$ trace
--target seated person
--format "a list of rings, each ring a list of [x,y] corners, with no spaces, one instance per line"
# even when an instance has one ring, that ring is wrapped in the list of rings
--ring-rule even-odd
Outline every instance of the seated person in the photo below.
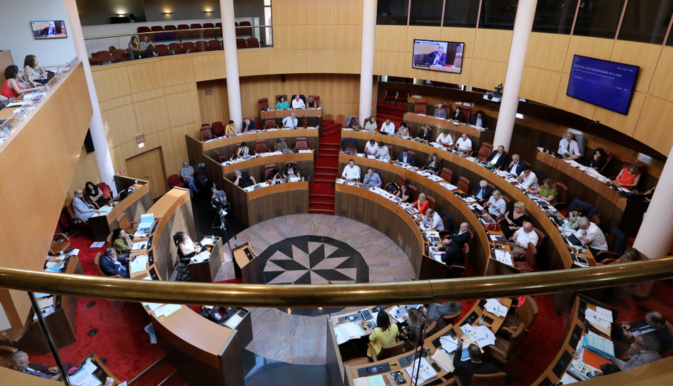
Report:
[[[110,202],[110,197],[97,186],[90,181],[85,183],[85,189],[87,197],[90,202],[95,202],[100,208]]]
[[[348,164],[344,169],[342,173],[342,177],[349,182],[358,182],[360,178],[361,174],[360,175],[361,172],[359,166],[355,165],[354,160],[350,159]]]
[[[661,312],[657,311],[649,311],[644,320],[627,323],[621,323],[612,327],[612,339],[615,343],[615,351],[617,355],[624,351],[624,343],[629,344],[634,341],[634,338],[638,336],[648,336],[654,339],[659,345],[657,352],[664,353],[673,348],[673,339],[666,325],[666,320]]]
[[[489,165],[496,169],[499,169],[505,166],[507,159],[507,154],[504,150],[504,146],[500,145],[497,149],[493,151],[487,159],[487,165]]]
[[[128,46],[128,52],[130,56],[130,59],[139,59],[141,54],[140,52],[141,50],[138,37],[136,36],[131,36]]]
[[[493,192],[493,187],[489,186],[487,180],[481,180],[478,185],[475,185],[472,191],[472,198],[476,199],[480,205],[482,205],[489,200]]]
[[[231,158],[232,160],[240,158],[244,158],[249,156],[249,148],[245,142],[241,142],[241,143],[237,151],[233,154]]]
[[[589,249],[594,256],[598,255],[598,252],[603,251],[607,251],[608,249],[607,241],[603,232],[596,224],[589,221],[586,217],[583,217],[578,220],[578,225],[579,229],[574,233],[576,237],[589,247]]]
[[[158,55],[155,50],[155,48],[153,44],[150,39],[149,35],[145,34],[142,38],[140,44],[141,51],[140,53],[141,57],[149,57],[158,56]]]
[[[513,206],[512,212],[507,211],[500,222],[501,229],[506,238],[511,238],[515,231],[520,229],[525,221],[528,221],[527,215],[525,213],[525,204],[522,202],[516,202]]]
[[[395,127],[394,123],[391,122],[389,118],[382,124],[381,128],[380,133],[390,135],[395,135]]]
[[[632,164],[627,167],[622,169],[616,178],[613,182],[617,187],[622,187],[628,189],[634,189],[638,184],[641,176],[640,169],[637,165]]]
[[[287,179],[291,178],[296,177],[301,179],[301,175],[300,172],[295,165],[291,162],[287,162],[285,170],[283,176]]]
[[[200,244],[196,243],[184,232],[177,232],[173,239],[177,242],[178,251],[180,256],[184,258],[190,258],[195,256],[203,250]]]
[[[570,132],[566,132],[565,136],[561,139],[559,143],[558,154],[566,158],[570,158],[575,160],[579,158],[580,154],[579,147],[577,142],[574,138],[574,135]]]
[[[20,94],[33,92],[39,90],[37,87],[25,89],[22,88],[18,81],[19,75],[19,70],[17,65],[11,65],[5,68],[5,80],[0,90],[0,95],[1,95],[9,99],[12,98],[17,98]]]
[[[654,337],[646,335],[640,335],[635,337],[628,350],[630,357],[629,361],[624,361],[617,358],[612,358],[611,361],[620,371],[624,371],[644,365],[662,359],[661,355],[658,351],[659,345]],[[601,366],[601,370],[603,370],[603,366]]]
[[[278,151],[283,152],[283,151],[288,150],[288,146],[286,142],[281,140],[280,138],[277,138],[274,144],[274,151]]]
[[[439,118],[445,119],[447,118],[447,114],[445,109],[444,109],[442,104],[441,103],[437,105],[437,109],[435,109],[434,113],[434,117]]]
[[[614,263],[624,263],[638,261],[645,260],[639,250],[635,248],[628,248],[623,254],[620,258],[614,261]]]
[[[399,154],[396,161],[407,165],[413,166],[415,162],[414,156],[409,152],[407,148],[404,148],[402,152],[402,153]]]
[[[292,108],[295,109],[305,109],[306,107],[304,101],[300,98],[299,94],[295,95],[295,99],[292,100]]]
[[[512,255],[515,260],[523,260],[523,256],[528,247],[528,243],[532,243],[536,247],[539,240],[538,234],[534,231],[532,223],[525,221],[522,227],[515,232],[509,239],[509,245],[512,252]]]
[[[18,351],[11,356],[10,369],[47,379],[59,379],[60,376],[59,369],[55,366],[50,367],[45,365],[31,364],[29,361],[29,357],[27,353],[22,351]]]
[[[96,214],[95,206],[86,202],[84,198],[84,193],[80,188],[74,191],[75,197],[72,202],[73,211],[76,217],[80,217],[83,221],[88,221],[90,217]]]
[[[378,159],[382,161],[389,162],[390,160],[390,155],[388,147],[383,144],[383,142],[379,142],[378,145],[378,149],[376,154],[375,155],[376,159]]]
[[[124,278],[129,278],[130,276],[128,266],[129,261],[133,261],[133,258],[128,258],[124,256],[117,256],[115,249],[110,247],[105,250],[104,254],[100,257],[100,268],[103,273],[107,276],[111,276],[118,275]]]
[[[255,178],[251,176],[245,171],[241,171],[240,169],[236,169],[234,173],[235,173],[235,176],[234,185],[243,188],[245,188],[256,184]]]
[[[476,114],[471,117],[468,124],[476,126],[477,128],[488,129],[487,121],[483,111],[479,110]]]
[[[518,154],[513,154],[511,158],[511,162],[507,168],[508,173],[513,175],[515,176],[519,176],[523,170],[528,169],[528,167],[524,162],[520,160],[520,158]]]
[[[495,218],[499,217],[504,215],[506,211],[506,203],[502,196],[501,192],[498,190],[494,190],[491,196],[487,202],[484,206],[488,211],[488,213]]]
[[[443,247],[439,249],[445,251],[441,258],[442,260],[447,266],[458,265],[462,266],[465,262],[463,248],[464,245],[469,242],[471,236],[469,230],[469,224],[465,222],[460,224],[460,228],[452,232],[451,232],[449,236],[442,241]]]
[[[569,223],[567,224],[568,228],[575,230],[579,229],[579,225],[578,224],[579,219],[586,216],[585,210],[581,209],[578,209],[571,211],[568,214]]]
[[[237,128],[233,120],[230,120],[226,126],[225,129],[225,134],[228,135],[239,133],[238,132]]]
[[[32,85],[36,87],[41,87],[47,83],[47,72],[38,65],[38,61],[35,55],[27,55],[24,60],[24,72],[25,76]]]
[[[469,152],[473,150],[472,147],[472,140],[468,138],[467,134],[463,133],[459,139],[455,142],[455,149],[464,152]]]
[[[377,355],[380,353],[382,346],[389,345],[395,343],[399,334],[399,330],[397,324],[391,324],[389,315],[383,310],[378,313],[376,326],[369,337],[369,341],[371,344]],[[367,356],[371,358],[372,354],[368,348],[367,352]]]
[[[298,125],[298,120],[295,116],[295,112],[292,112],[290,116],[285,117],[282,121],[282,126],[285,128],[295,129]]]
[[[375,172],[373,168],[369,167],[367,170],[367,172],[364,177],[362,185],[368,185],[372,187],[380,188],[382,184],[382,182],[380,176],[377,172]]]
[[[410,136],[410,132],[408,127],[406,123],[402,122],[400,125],[400,126],[396,135],[400,137],[407,138],[411,137]]]
[[[266,180],[266,181],[277,182],[282,182],[284,179],[283,175],[280,171],[278,167],[274,167],[270,172]]]
[[[128,257],[133,246],[132,236],[126,233],[126,231],[120,228],[116,228],[112,234],[112,247],[115,251],[118,256]]]
[[[424,126],[418,137],[422,142],[427,143],[431,141],[432,141],[432,132],[431,132],[429,127],[428,126]]]
[[[556,184],[554,180],[550,178],[546,178],[544,181],[542,186],[538,189],[533,191],[537,193],[536,196],[541,198],[547,201],[553,206],[557,201],[558,191],[556,187]]]
[[[445,54],[442,46],[438,45],[436,50],[432,52],[428,55],[427,62],[428,66],[445,66],[447,58],[446,54]]]
[[[278,101],[276,105],[276,110],[287,110],[289,109],[289,105],[288,101],[286,101],[284,96],[281,96]]]
[[[517,179],[517,182],[525,189],[530,189],[534,190],[539,189],[538,179],[536,174],[529,169],[524,169],[521,173]]]
[[[425,193],[420,193],[417,200],[412,203],[412,206],[420,213],[424,215],[425,215],[427,211],[429,208],[429,202],[427,201]]]
[[[422,170],[426,170],[431,173],[436,175],[438,172],[440,168],[440,163],[438,159],[438,157],[436,153],[434,153],[430,156],[430,160],[423,166]]]
[[[447,315],[454,314],[461,311],[462,307],[460,303],[454,302],[442,302],[438,303],[431,303],[428,312],[428,323],[439,322],[443,315]]]
[[[375,119],[376,118],[372,116],[369,120],[366,121],[364,128],[365,131],[374,132],[375,132],[377,128],[377,124]]]
[[[190,192],[190,196],[193,198],[196,193],[197,195],[199,191],[195,183],[194,175],[195,173],[194,168],[186,161],[183,162],[183,167],[181,170],[180,175],[184,182],[188,187]]]
[[[444,225],[440,215],[432,209],[428,208],[427,212],[423,218],[422,223],[427,229],[433,229],[439,232],[444,230]]]
[[[605,164],[607,160],[607,158],[605,154],[605,151],[601,148],[597,148],[594,152],[593,156],[590,160],[586,162],[586,166],[595,170],[599,170],[602,169]]]
[[[376,156],[376,153],[377,155],[379,149],[377,144],[375,140],[373,139],[372,139],[366,143],[365,148],[365,152],[364,150],[365,155],[370,156],[368,155]]]
[[[459,106],[457,106],[452,114],[451,113],[450,119],[455,120],[459,122],[464,123],[466,122],[464,114]]]
[[[242,124],[241,132],[244,133],[250,131],[254,131],[255,129],[255,124],[254,120],[249,119],[245,119]]]
[[[452,147],[454,144],[453,138],[451,134],[447,131],[442,131],[439,135],[436,140],[436,142],[446,147]]]
[[[402,184],[399,188],[394,191],[393,193],[395,196],[400,198],[402,203],[407,203],[409,202],[411,197],[410,192],[407,185],[406,184]]]
[[[317,108],[317,104],[314,98],[312,97],[310,97],[308,101],[308,108]]]
[[[463,343],[463,339],[458,339],[458,345],[457,349],[454,353],[453,364],[455,372],[460,378],[462,385],[470,385],[474,374],[490,374],[502,372],[493,364],[482,361],[482,354],[479,346],[473,343],[468,346],[469,361],[465,361],[461,360]]]

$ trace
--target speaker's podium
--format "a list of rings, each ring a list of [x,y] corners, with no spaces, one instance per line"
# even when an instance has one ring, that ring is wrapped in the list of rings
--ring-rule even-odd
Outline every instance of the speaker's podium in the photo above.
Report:
[[[258,263],[255,258],[256,256],[249,243],[245,243],[233,249],[232,253],[235,262],[234,266],[236,278],[241,278],[243,283],[248,284],[257,284],[261,283]]]

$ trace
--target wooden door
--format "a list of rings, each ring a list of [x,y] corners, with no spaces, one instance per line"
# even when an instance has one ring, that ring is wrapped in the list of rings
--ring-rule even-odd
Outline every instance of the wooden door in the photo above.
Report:
[[[167,192],[167,182],[161,146],[127,159],[126,164],[127,175],[132,178],[136,178],[149,181],[150,190],[152,199],[156,199]]]

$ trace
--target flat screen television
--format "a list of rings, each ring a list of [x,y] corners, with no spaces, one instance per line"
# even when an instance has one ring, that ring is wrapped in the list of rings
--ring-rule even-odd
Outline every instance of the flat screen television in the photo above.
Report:
[[[413,49],[412,68],[461,74],[462,70],[462,64],[464,49],[464,43],[460,42],[455,42],[439,41],[415,39]]]
[[[575,55],[573,61],[566,95],[619,113],[627,115],[639,67],[632,65]]]
[[[32,21],[30,22],[33,35],[36,40],[46,39],[67,38],[67,34],[64,21],[62,20],[53,20],[49,21]]]

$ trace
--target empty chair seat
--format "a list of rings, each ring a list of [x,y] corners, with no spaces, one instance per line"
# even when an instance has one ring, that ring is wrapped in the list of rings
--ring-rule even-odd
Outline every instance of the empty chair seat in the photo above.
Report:
[[[427,101],[425,100],[417,100],[414,105],[414,112],[417,114],[427,114]]]
[[[237,50],[238,49],[243,49],[247,48],[246,41],[245,39],[236,39]]]
[[[244,21],[239,24],[239,26],[242,28],[239,28],[241,36],[242,35],[252,35],[252,32],[251,23],[246,21]]]
[[[257,140],[255,144],[255,153],[259,154],[261,153],[265,153],[269,151],[268,147],[266,143],[266,140]]]
[[[177,40],[177,27],[174,25],[167,25],[164,27],[165,33],[165,37],[167,41]]]
[[[297,137],[295,145],[295,150],[306,150],[310,149],[308,147],[307,138],[305,137]]]
[[[179,24],[177,27],[178,31],[179,30],[178,34],[178,38],[181,39],[185,39],[190,37],[191,36],[190,32],[182,32],[182,30],[187,30],[189,29],[189,25],[185,24]]]
[[[265,110],[269,108],[268,102],[268,98],[263,98],[258,100],[258,104],[259,110]]]
[[[208,46],[211,51],[217,50],[221,50],[222,48],[221,42],[217,40],[211,40],[209,41],[208,42]]]
[[[186,42],[182,44],[183,52],[184,53],[192,53],[196,52],[196,44],[193,42]]]
[[[107,64],[112,62],[112,56],[109,51],[100,51],[93,54],[94,58],[98,60],[99,63],[103,64]]]
[[[259,48],[259,42],[257,38],[251,37],[253,38],[249,38],[246,40],[248,48]]]
[[[274,118],[269,118],[265,120],[264,130],[265,129],[278,128],[278,126]]]
[[[459,177],[457,184],[456,183],[457,188],[465,193],[469,193],[469,180],[465,177],[461,177],[463,176]]]
[[[213,23],[204,23],[203,26],[204,29],[209,28],[214,28],[212,29],[203,31],[203,36],[208,37],[214,37],[216,34],[216,30],[214,29],[215,27]]]
[[[220,137],[225,135],[225,128],[222,122],[218,121],[217,122],[213,122],[212,127],[212,133],[216,136]]]
[[[152,26],[151,29],[152,32],[156,32],[153,34],[154,40],[155,42],[162,41],[166,40],[164,30],[162,26]]]
[[[112,54],[113,62],[118,62],[127,61],[128,59],[128,54],[127,50],[117,49],[113,49]]]
[[[222,28],[222,23],[216,23],[215,25],[218,30],[216,30],[217,36],[221,37],[223,35]]]
[[[168,45],[169,51],[170,49],[171,54],[175,55],[176,54],[182,54],[183,52],[182,45],[179,43],[171,43]]]
[[[198,52],[204,52],[208,51],[208,46],[206,42],[204,41],[198,41],[194,44],[196,44],[196,48]]]
[[[198,38],[202,37],[203,33],[202,29],[201,31],[202,25],[198,23],[194,23],[190,25],[190,29],[194,30],[195,29],[200,29],[196,31],[192,31],[191,36],[193,38]]]
[[[149,27],[145,26],[140,26],[142,27],[138,27],[137,30],[138,33],[144,33],[149,32],[151,31]]]
[[[160,56],[167,56],[170,54],[169,51],[168,46],[167,46],[164,44],[158,44],[156,45],[155,46],[155,50],[159,55]]]
[[[241,34],[239,27],[238,29],[239,25],[236,21],[235,24],[235,29],[237,37],[238,35],[242,35]]]
[[[182,182],[180,178],[177,174],[173,174],[168,177],[168,181],[169,185],[171,188],[176,187],[183,187],[185,186],[183,182]]]

